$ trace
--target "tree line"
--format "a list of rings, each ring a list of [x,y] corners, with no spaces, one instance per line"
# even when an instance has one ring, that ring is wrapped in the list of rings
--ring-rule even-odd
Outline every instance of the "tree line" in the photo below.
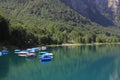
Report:
[[[92,43],[105,43],[120,42],[119,35],[107,32],[97,31],[93,31],[85,29],[86,30],[79,28],[81,27],[72,27],[63,23],[49,23],[49,27],[44,27],[44,26],[39,28],[34,26],[29,27],[24,24],[19,24],[21,23],[12,24],[8,22],[10,21],[6,19],[2,16],[0,16],[0,42],[2,43],[9,43],[9,44],[22,47],[23,46],[30,46],[51,44],[55,44],[70,43],[79,43],[83,44]],[[97,33],[98,32],[100,33]]]

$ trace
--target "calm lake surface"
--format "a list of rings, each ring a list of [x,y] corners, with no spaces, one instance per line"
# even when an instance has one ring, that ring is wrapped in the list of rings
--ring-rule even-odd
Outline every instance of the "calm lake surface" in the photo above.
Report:
[[[40,62],[38,56],[34,59],[33,60],[29,60],[24,57],[19,57],[15,54],[11,52],[10,54],[6,55],[0,57],[0,80],[120,80],[120,45],[89,45],[85,46],[85,45],[83,46],[67,46],[61,47],[63,46],[55,47],[48,47],[46,51],[51,52],[54,54],[54,57],[52,61],[48,62]]]

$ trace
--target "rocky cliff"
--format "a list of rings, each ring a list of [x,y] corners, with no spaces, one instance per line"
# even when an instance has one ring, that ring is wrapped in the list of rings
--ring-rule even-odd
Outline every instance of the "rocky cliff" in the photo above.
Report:
[[[119,15],[120,11],[120,8],[119,10],[120,6],[120,0],[60,0],[63,2],[67,5],[69,6],[84,16],[95,22],[96,22],[104,26],[110,26],[115,25],[119,26],[120,18],[120,13]]]

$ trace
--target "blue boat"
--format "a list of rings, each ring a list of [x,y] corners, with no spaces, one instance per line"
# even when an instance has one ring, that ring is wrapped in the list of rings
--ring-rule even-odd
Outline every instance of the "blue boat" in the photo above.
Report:
[[[30,48],[28,48],[27,51],[30,52],[33,50]]]
[[[0,52],[0,56],[2,56],[2,52]]]
[[[44,56],[40,56],[40,60],[43,61],[51,61],[52,58],[50,58],[52,57],[47,55],[47,57],[45,54]]]
[[[49,57],[53,58],[53,53],[43,52],[38,53],[41,55],[39,56],[51,56]]]
[[[2,50],[2,54],[8,54],[10,52],[7,50]]]
[[[39,51],[39,48],[32,48],[27,50],[30,52],[33,52],[34,53]]]
[[[15,52],[13,53],[18,54],[21,50],[20,49],[17,49],[13,51]]]

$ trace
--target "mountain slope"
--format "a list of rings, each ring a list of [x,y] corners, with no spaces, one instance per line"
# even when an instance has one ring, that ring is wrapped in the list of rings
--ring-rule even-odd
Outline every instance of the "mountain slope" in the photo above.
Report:
[[[10,16],[14,15],[14,16],[19,18],[20,19],[22,15],[25,19],[25,16],[32,17],[36,17],[35,20],[38,17],[42,19],[46,19],[56,21],[60,20],[69,21],[71,20],[75,22],[79,22],[77,23],[82,22],[82,24],[85,20],[85,22],[89,21],[87,20],[83,17],[79,15],[79,14],[67,7],[58,0],[51,0],[53,1],[47,0],[33,0],[29,1],[29,0],[28,1],[26,0],[26,3],[25,1],[23,2],[18,2],[22,0],[11,0],[10,2],[10,0],[6,2],[5,1],[1,2],[1,5],[3,4],[3,7],[2,5],[1,8],[6,11],[7,8],[7,13],[11,15]]]
[[[26,45],[41,44],[52,44],[69,43],[67,42],[74,43],[85,43],[104,42],[118,42],[119,40],[119,30],[118,30],[114,28],[105,28],[97,24],[82,16],[81,15],[82,13],[80,14],[59,0],[1,0],[0,3],[0,12],[4,14],[4,16],[10,20],[10,24],[11,43],[17,45],[23,45],[28,44]],[[108,22],[104,21],[106,24],[110,23],[108,20]],[[93,16],[92,11],[91,14],[88,14]]]
[[[120,8],[120,1],[118,0],[60,0],[78,12],[84,16],[97,23],[104,26],[112,26],[114,25],[119,26],[120,18],[120,14],[119,16],[120,11],[119,6]]]

